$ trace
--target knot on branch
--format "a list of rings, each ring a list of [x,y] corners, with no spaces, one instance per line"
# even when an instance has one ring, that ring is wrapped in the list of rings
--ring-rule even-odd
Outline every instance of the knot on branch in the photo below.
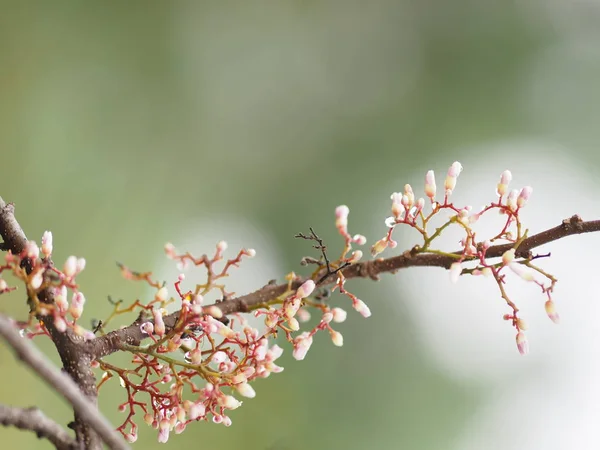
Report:
[[[578,215],[576,214],[571,217],[563,220],[563,227],[567,230],[574,230],[577,232],[582,232],[584,231],[583,222],[584,224],[583,219]]]

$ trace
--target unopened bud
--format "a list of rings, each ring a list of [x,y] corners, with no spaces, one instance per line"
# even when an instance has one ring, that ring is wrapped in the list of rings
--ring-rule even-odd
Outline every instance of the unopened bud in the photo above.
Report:
[[[555,305],[553,301],[549,300],[545,302],[545,310],[548,316],[554,323],[559,324],[560,320],[559,316],[555,309]]]

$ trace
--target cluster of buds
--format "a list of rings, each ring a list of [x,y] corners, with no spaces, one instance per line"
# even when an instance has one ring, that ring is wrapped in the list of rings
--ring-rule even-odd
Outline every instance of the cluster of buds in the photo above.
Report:
[[[126,308],[116,305],[111,317],[140,308],[149,319],[140,324],[140,330],[151,342],[144,346],[126,346],[122,349],[132,354],[132,367],[124,369],[100,360],[96,363],[104,372],[100,386],[116,375],[127,392],[127,400],[118,407],[128,414],[118,429],[129,442],[137,440],[138,425],[135,421],[136,412],[143,414],[144,421],[158,431],[158,441],[166,442],[171,432],[180,433],[193,421],[209,421],[227,426],[231,425],[230,411],[242,405],[241,398],[253,398],[256,394],[252,384],[255,379],[268,377],[283,370],[276,362],[285,350],[273,342],[277,336],[283,336],[291,345],[293,359],[303,360],[311,347],[314,335],[320,331],[327,332],[335,346],[343,346],[343,335],[333,326],[346,321],[347,311],[319,300],[322,290],[316,276],[305,279],[293,273],[286,275],[287,289],[282,295],[225,317],[219,303],[205,306],[205,297],[214,290],[226,300],[235,294],[227,291],[221,280],[228,276],[231,269],[239,266],[244,258],[253,257],[256,252],[252,249],[241,249],[233,259],[226,260],[224,256],[227,244],[223,241],[218,243],[212,256],[195,257],[189,253],[180,254],[172,244],[165,245],[166,256],[176,262],[179,268],[202,265],[206,270],[206,281],[191,290],[183,290],[185,277],[182,273],[174,284],[174,296],[170,296],[167,286],[152,280],[150,273],[137,273],[121,265],[122,274],[128,279],[145,281],[155,289],[154,298],[145,303],[137,302]],[[338,278],[334,288],[351,299],[351,306],[365,318],[371,314],[366,304],[344,288],[344,277],[340,269],[361,259],[362,251],[352,249],[352,244],[362,245],[367,240],[361,235],[348,233],[348,207],[341,206],[336,209],[336,226],[344,242],[344,249],[339,259],[321,264],[318,270],[328,270]],[[167,314],[166,305],[176,303],[181,307],[177,313]],[[311,313],[320,318],[312,326],[302,330],[304,324],[311,321]]]
[[[87,339],[92,339],[95,334],[76,323],[82,314],[85,301],[84,294],[80,291],[76,282],[77,275],[85,269],[85,259],[72,256],[68,257],[61,270],[55,267],[51,259],[53,248],[53,237],[51,231],[44,231],[40,246],[34,241],[27,241],[25,247],[21,253],[17,254],[8,251],[5,256],[5,264],[0,266],[0,275],[4,272],[10,272],[24,283],[30,300],[30,321],[18,324],[24,335],[31,337],[42,334],[50,334],[48,329],[51,325],[57,332],[64,332],[68,329]],[[9,287],[4,279],[0,277],[0,294],[12,291],[17,287]],[[39,295],[45,290],[45,296]],[[33,321],[36,317],[42,320]]]
[[[392,193],[391,216],[384,221],[388,229],[385,236],[371,247],[372,256],[377,256],[388,248],[394,248],[397,244],[393,237],[394,230],[397,225],[402,224],[412,227],[422,235],[423,244],[413,249],[413,254],[424,253],[446,254],[456,259],[450,264],[449,271],[451,281],[456,283],[462,274],[492,276],[498,285],[501,296],[512,310],[511,314],[504,315],[505,320],[509,320],[517,332],[517,347],[520,353],[526,354],[528,347],[524,332],[526,328],[522,319],[518,317],[518,307],[509,297],[505,289],[506,279],[505,273],[508,269],[525,281],[536,283],[547,298],[545,308],[548,316],[553,322],[558,323],[558,317],[551,295],[557,279],[534,265],[531,258],[516,258],[519,245],[526,237],[527,231],[523,229],[519,213],[526,205],[532,193],[532,188],[528,186],[518,189],[509,190],[509,185],[512,180],[512,173],[507,170],[502,173],[496,189],[496,199],[475,213],[471,206],[458,207],[449,200],[456,187],[458,178],[463,168],[459,162],[454,162],[448,170],[444,184],[444,196],[442,201],[435,200],[437,191],[434,170],[426,172],[424,192],[430,201],[431,211],[424,212],[424,198],[415,199],[412,187],[406,184],[403,194],[396,192]],[[485,240],[478,240],[473,226],[482,216],[491,211],[498,212],[506,217],[498,233]],[[432,244],[449,226],[457,226],[464,232],[459,253],[448,253],[432,248]],[[486,256],[487,251],[492,245],[511,243],[513,247],[503,255],[501,263],[495,262]],[[445,223],[430,234],[428,225],[433,217],[445,211],[449,213]],[[547,281],[539,281],[536,274]]]
[[[182,273],[173,284],[174,294],[169,294],[169,285],[153,281],[151,272],[139,273],[121,265],[121,272],[126,279],[146,281],[155,291],[147,303],[137,300],[126,308],[118,301],[103,327],[120,314],[140,310],[141,323],[136,331],[146,338],[147,345],[134,346],[123,343],[119,348],[131,354],[132,367],[123,369],[100,359],[92,364],[104,371],[99,387],[113,377],[117,377],[126,392],[126,400],[118,408],[128,414],[118,429],[129,442],[136,441],[138,432],[135,414],[142,413],[144,422],[158,431],[158,441],[167,442],[171,432],[180,433],[192,422],[210,420],[216,424],[231,425],[230,412],[243,404],[240,398],[253,398],[256,394],[251,382],[284,370],[277,362],[284,350],[272,341],[283,335],[292,347],[292,356],[297,360],[305,359],[317,332],[327,332],[334,346],[342,346],[344,340],[336,325],[346,321],[347,311],[321,300],[325,294],[337,290],[350,300],[350,306],[365,318],[372,314],[367,304],[345,288],[344,269],[362,259],[363,253],[351,246],[366,244],[366,238],[360,234],[351,234],[348,229],[349,208],[343,204],[335,209],[335,225],[345,244],[340,256],[335,261],[328,258],[321,240],[315,235],[304,238],[317,240],[323,256],[321,260],[309,259],[319,266],[310,277],[304,278],[291,273],[286,276],[287,285],[279,286],[281,294],[264,299],[258,296],[252,304],[241,303],[234,309],[226,309],[235,293],[227,291],[224,281],[245,259],[256,256],[255,249],[241,249],[232,259],[226,259],[227,244],[224,240],[217,244],[213,254],[196,257],[189,253],[179,253],[172,244],[165,245],[165,254],[182,270],[190,266],[206,268],[206,280],[189,290],[182,289],[186,277]],[[519,255],[519,246],[528,235],[521,222],[520,212],[526,205],[532,193],[531,187],[509,190],[512,174],[504,170],[496,187],[496,198],[477,212],[470,206],[458,207],[450,201],[463,166],[455,161],[448,170],[444,183],[443,200],[436,200],[437,190],[434,171],[427,171],[425,178],[424,195],[429,199],[427,211],[425,197],[416,198],[412,185],[406,184],[402,192],[391,193],[391,216],[385,220],[387,234],[370,247],[373,257],[398,246],[392,235],[398,225],[410,226],[421,234],[424,242],[412,249],[411,254],[431,254],[453,259],[448,263],[451,282],[457,282],[462,274],[492,277],[498,285],[500,295],[512,311],[503,317],[516,329],[516,345],[521,354],[527,353],[526,325],[505,288],[507,272],[515,274],[525,281],[537,284],[546,297],[545,309],[548,316],[555,324],[559,321],[552,295],[556,279],[534,264],[532,255]],[[76,284],[76,277],[85,267],[85,259],[69,256],[61,270],[55,267],[51,259],[53,249],[52,234],[48,231],[43,234],[41,247],[29,240],[19,255],[8,252],[0,272],[10,272],[26,284],[31,311],[29,323],[20,324],[26,336],[71,331],[92,340],[95,334],[77,324],[84,310],[85,297]],[[491,211],[501,212],[504,222],[498,233],[484,240],[479,240],[473,227],[481,217]],[[450,226],[462,229],[461,252],[450,253],[431,247],[435,240]],[[499,243],[511,246],[497,262],[488,251]],[[444,224],[429,232],[430,220],[444,212],[448,213]],[[223,300],[206,306],[205,297],[216,292]],[[0,294],[14,290],[0,276]],[[178,305],[178,312],[167,314],[168,304]],[[334,285],[328,290],[322,285],[325,281]],[[311,322],[311,314],[315,316],[312,326],[304,325]]]

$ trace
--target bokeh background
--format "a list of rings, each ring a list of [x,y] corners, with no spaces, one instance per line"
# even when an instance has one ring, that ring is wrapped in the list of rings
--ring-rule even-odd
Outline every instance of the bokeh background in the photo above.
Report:
[[[112,309],[105,298],[148,298],[147,289],[121,279],[115,260],[166,279],[177,273],[164,259],[162,247],[169,240],[179,248],[208,253],[219,239],[227,239],[232,247],[255,247],[259,254],[231,280],[240,294],[300,268],[297,261],[311,251],[307,243],[294,240],[293,235],[312,226],[336,249],[333,209],[342,202],[350,206],[350,231],[365,233],[371,243],[383,235],[390,194],[408,182],[421,192],[426,169],[437,169],[439,182],[454,159],[466,168],[458,182],[457,201],[478,206],[492,199],[500,171],[511,168],[517,185],[533,184],[534,192],[526,217],[534,233],[574,213],[599,218],[600,116],[600,2],[595,0],[502,2],[489,0],[399,1],[324,0],[320,1],[121,2],[11,2],[3,4],[0,20],[0,196],[16,203],[18,216],[29,237],[38,240],[45,228],[54,231],[56,262],[72,254],[86,257],[88,265],[79,280],[87,298],[86,319],[105,317]],[[289,345],[281,361],[286,371],[256,383],[257,396],[232,413],[232,428],[202,422],[171,438],[167,445],[194,448],[288,450],[317,449],[551,449],[600,447],[600,347],[598,265],[599,236],[587,235],[551,244],[553,258],[543,263],[561,279],[555,298],[564,323],[557,327],[545,317],[541,294],[517,282],[510,288],[531,325],[529,357],[516,353],[513,330],[500,319],[506,308],[489,282],[465,279],[452,286],[442,270],[411,270],[374,282],[352,281],[352,289],[369,304],[374,315],[366,320],[354,313],[339,328],[346,338],[343,348],[334,348],[326,335],[319,336],[304,362],[293,361]],[[72,416],[65,403],[16,362],[8,349],[0,347],[0,402],[37,407],[66,424]],[[27,433],[0,428],[5,448],[42,449],[50,446]],[[114,424],[123,417],[115,410],[124,393],[114,380],[101,395],[101,408]],[[0,310],[22,318],[27,312],[20,296],[3,297]],[[141,424],[137,448],[159,448],[155,431]],[[397,230],[402,248],[415,243],[413,234]],[[57,361],[51,346],[39,339],[38,345]],[[457,241],[449,237],[443,244],[454,250]]]

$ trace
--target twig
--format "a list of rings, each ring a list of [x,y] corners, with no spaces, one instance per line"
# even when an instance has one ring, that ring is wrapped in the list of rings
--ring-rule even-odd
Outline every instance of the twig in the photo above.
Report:
[[[19,359],[32,369],[40,378],[51,386],[54,390],[62,395],[73,407],[80,417],[94,429],[111,449],[125,450],[130,448],[103,415],[99,413],[95,405],[82,393],[77,385],[70,377],[59,370],[27,339],[21,336],[18,330],[7,317],[0,315],[0,334],[16,353]]]
[[[379,259],[357,263],[343,269],[342,272],[345,278],[365,278],[378,279],[379,274],[386,273],[394,273],[400,269],[423,266],[448,268],[457,259],[452,255],[463,255],[461,250],[448,255],[444,255],[428,253],[415,254],[411,251],[407,251],[402,254],[385,259]],[[574,215],[557,226],[526,238],[516,250],[515,256],[525,258],[533,258],[531,250],[544,244],[564,238],[570,235],[600,231],[600,220],[584,222],[578,215]],[[88,342],[89,351],[98,358],[111,354],[121,349],[123,344],[137,345],[148,336],[139,329],[142,322],[139,318],[130,326],[114,331]],[[220,309],[224,315],[247,311],[254,306],[267,303],[285,293],[288,289],[288,283],[276,285],[269,284],[256,291],[246,295],[222,301],[213,305]],[[491,246],[486,252],[486,258],[499,258],[515,244],[507,244]],[[175,325],[179,316],[179,310],[164,317],[165,324],[169,330]],[[323,275],[319,274],[319,278],[325,284],[332,281],[328,276],[325,268]],[[297,289],[306,279],[300,279],[292,283],[292,288]]]
[[[59,450],[75,450],[77,447],[77,443],[73,437],[64,429],[60,425],[49,418],[40,410],[36,407],[24,408],[2,405],[0,403],[0,424],[7,426],[13,426],[19,429],[35,432],[38,438],[46,438]]]

